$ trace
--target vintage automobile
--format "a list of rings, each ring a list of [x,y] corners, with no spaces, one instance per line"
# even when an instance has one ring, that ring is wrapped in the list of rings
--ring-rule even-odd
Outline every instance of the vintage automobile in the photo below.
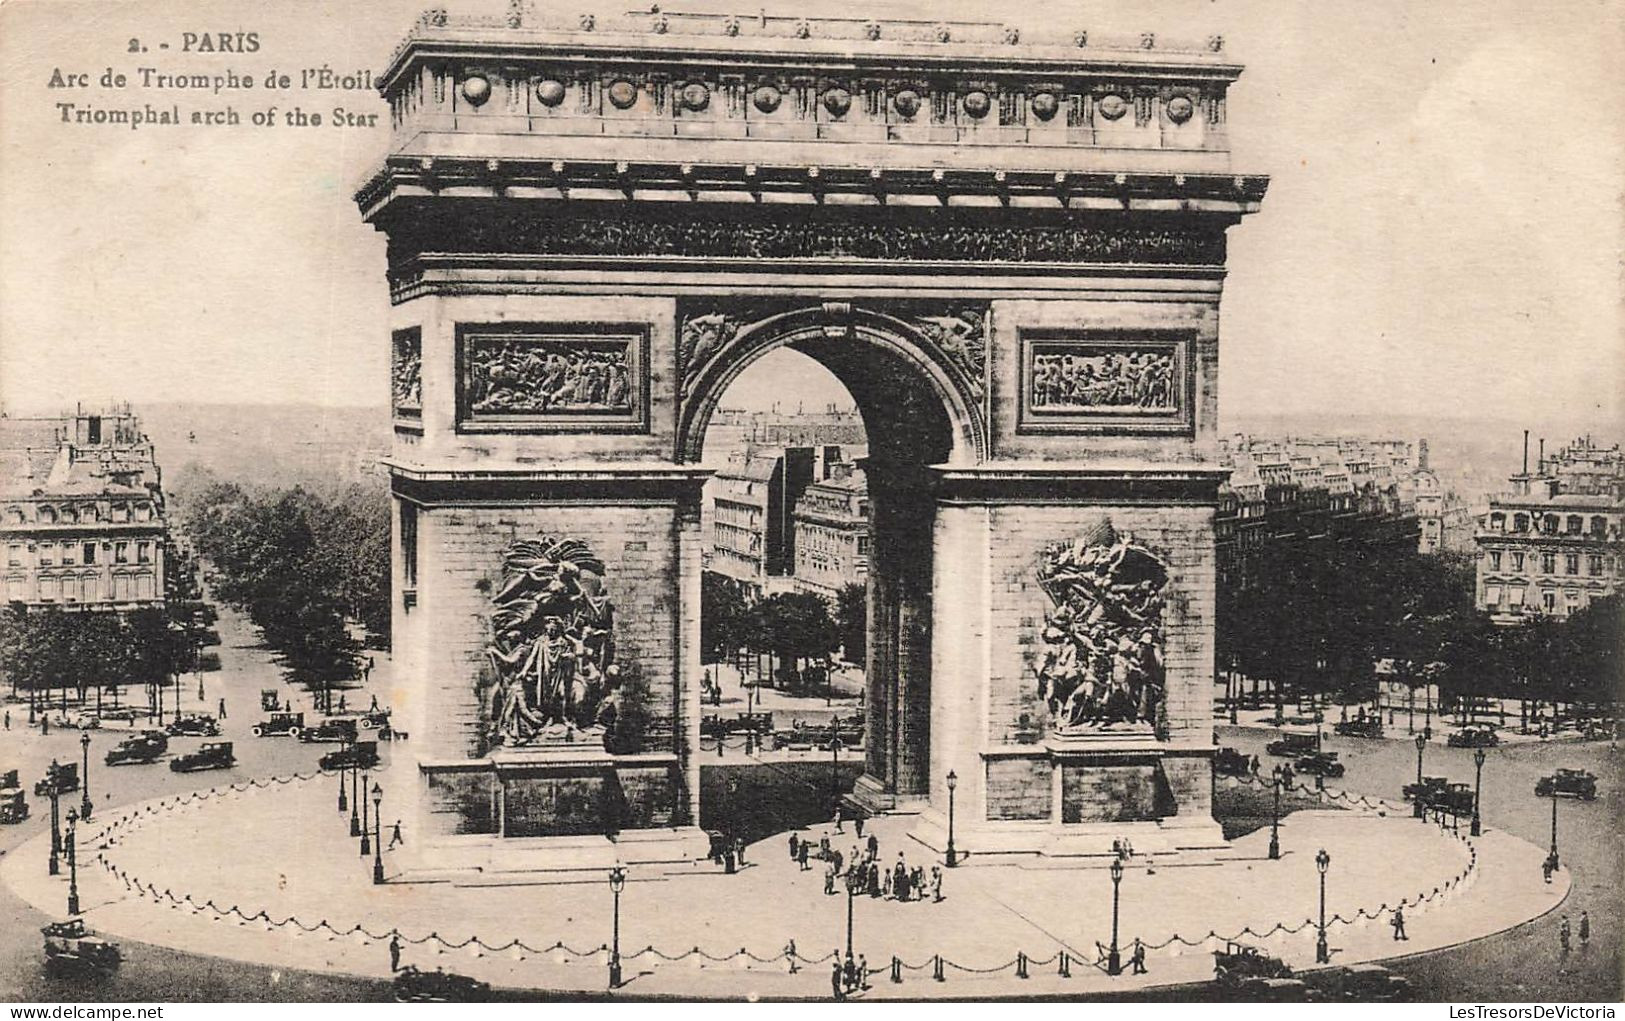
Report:
[[[1448,787],[1447,778],[1435,776],[1424,776],[1420,783],[1408,783],[1401,789],[1405,800],[1420,800],[1424,805],[1428,805]]]
[[[287,736],[298,738],[304,727],[304,714],[300,712],[290,712],[272,711],[266,719],[254,725],[250,730],[255,737],[277,736]]]
[[[1253,1002],[1311,1002],[1319,999],[1318,992],[1301,979],[1290,977],[1273,977],[1246,980],[1236,987],[1238,998]]]
[[[1460,816],[1472,815],[1474,800],[1474,792],[1471,784],[1458,782],[1446,784],[1442,789],[1434,791],[1425,803],[1425,807]]]
[[[490,984],[462,975],[438,970],[431,972],[421,970],[408,964],[395,974],[393,989],[397,1002],[480,1002],[490,999]]]
[[[1276,740],[1269,742],[1266,746],[1266,751],[1270,756],[1294,757],[1315,752],[1318,744],[1316,734],[1284,733]]]
[[[149,730],[125,739],[106,753],[105,762],[109,766],[125,763],[151,763],[168,750],[168,737],[163,731]]]
[[[1534,792],[1539,796],[1562,796],[1575,797],[1587,801],[1594,800],[1596,796],[1596,777],[1591,773],[1583,770],[1567,768],[1559,768],[1556,773],[1538,780]]]
[[[353,742],[357,736],[357,727],[355,719],[351,717],[328,717],[313,726],[304,726],[296,736],[301,742],[310,743]]]
[[[1409,980],[1377,964],[1358,964],[1307,973],[1306,978],[1327,1000],[1354,1002],[1378,1002],[1404,1000],[1409,994]]]
[[[1260,948],[1228,940],[1223,951],[1214,951],[1215,982],[1222,988],[1237,989],[1246,983],[1264,979],[1290,978],[1294,975],[1291,967],[1281,960],[1265,954]]]
[[[29,818],[29,807],[24,790],[14,784],[0,789],[0,824],[18,824]]]
[[[343,748],[326,753],[319,759],[319,768],[326,770],[357,768],[366,770],[376,767],[380,761],[376,741],[356,741]]]
[[[50,723],[54,727],[68,729],[98,729],[101,724],[100,718],[93,712],[85,710],[57,710],[47,713]]]
[[[274,689],[262,689],[259,694],[261,710],[265,712],[276,712],[282,709],[283,705],[278,691]]]
[[[742,713],[733,718],[725,718],[717,714],[705,715],[701,722],[701,736],[710,739],[748,733],[764,736],[771,733],[773,729],[773,720],[772,713]]]
[[[1251,772],[1251,757],[1231,747],[1222,747],[1215,753],[1213,767],[1216,773],[1221,776],[1236,777],[1248,776]]]
[[[0,789],[14,788],[20,787],[20,771],[17,769],[12,769],[0,774]]]
[[[172,737],[185,736],[196,736],[209,737],[216,736],[220,733],[218,722],[214,717],[206,714],[186,714],[169,724],[165,729],[167,734]]]
[[[34,795],[46,798],[54,790],[59,794],[78,790],[80,786],[79,767],[76,762],[62,763],[53,762],[47,769],[45,776],[34,785]]]
[[[1498,733],[1491,727],[1485,726],[1463,728],[1452,732],[1447,739],[1447,746],[1455,748],[1469,748],[1496,747],[1500,743]]]
[[[235,765],[232,742],[204,742],[194,751],[180,754],[170,761],[170,770],[177,772],[186,772],[210,769],[229,769]]]
[[[1378,739],[1383,736],[1384,730],[1380,717],[1375,714],[1338,722],[1334,728],[1335,733],[1340,736]]]
[[[1295,769],[1301,773],[1331,778],[1341,778],[1345,772],[1345,767],[1338,759],[1337,753],[1329,752],[1320,752],[1301,756],[1294,761]]]
[[[44,939],[45,966],[48,973],[59,975],[109,973],[118,967],[122,959],[119,945],[101,938],[88,930],[80,917],[66,921],[50,923],[40,929]]]
[[[795,721],[791,728],[775,730],[772,734],[773,747],[794,750],[829,750],[837,740],[844,749],[858,746],[862,739],[861,725],[843,718],[837,726],[829,723],[815,724]]]
[[[114,721],[130,723],[149,715],[146,711],[127,706],[110,707],[99,710],[98,715],[103,723]]]

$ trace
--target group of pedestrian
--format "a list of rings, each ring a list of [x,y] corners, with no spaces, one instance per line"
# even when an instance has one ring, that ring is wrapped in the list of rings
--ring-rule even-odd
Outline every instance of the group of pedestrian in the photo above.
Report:
[[[855,959],[850,950],[845,956],[844,960],[836,953],[831,972],[832,994],[836,1000],[842,1000],[854,993],[870,988],[868,979],[870,975],[865,956],[860,954]]]
[[[1565,913],[1560,920],[1559,937],[1562,952],[1566,954],[1571,951],[1572,930],[1569,917]],[[1581,911],[1578,926],[1578,935],[1580,944],[1583,949],[1588,947],[1591,933],[1591,928],[1587,911]]]

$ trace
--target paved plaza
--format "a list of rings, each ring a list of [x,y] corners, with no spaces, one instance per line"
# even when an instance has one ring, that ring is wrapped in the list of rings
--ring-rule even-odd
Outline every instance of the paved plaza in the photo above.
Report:
[[[1327,907],[1334,963],[1344,964],[1458,944],[1517,924],[1555,908],[1568,892],[1566,871],[1549,887],[1538,880],[1542,849],[1497,830],[1472,841],[1402,815],[1376,811],[1317,810],[1294,813],[1282,825],[1283,859],[1266,859],[1267,827],[1236,840],[1226,860],[1186,865],[1134,859],[1122,878],[1119,943],[1152,945],[1145,976],[1107,977],[1098,965],[1099,945],[1110,941],[1112,888],[1106,859],[972,861],[946,873],[942,902],[856,897],[854,948],[877,974],[866,997],[1060,995],[1211,978],[1211,951],[1234,935],[1300,967],[1313,966],[1318,879],[1313,852],[1328,849]],[[602,872],[543,872],[376,886],[336,804],[336,777],[218,787],[211,796],[162,799],[105,810],[84,838],[80,891],[88,923],[97,930],[176,949],[313,971],[387,976],[387,934],[398,929],[406,943],[402,962],[472,975],[499,986],[594,991],[605,986],[612,895]],[[621,896],[621,935],[629,995],[805,997],[828,992],[829,954],[845,946],[846,894],[826,895],[820,868],[802,871],[790,860],[786,833],[750,846],[745,869],[731,876],[709,863],[635,869]],[[66,877],[46,878],[46,838],[38,836],[0,861],[0,878],[37,909],[59,915],[66,896]],[[882,863],[932,864],[928,851],[905,835],[911,819],[891,816],[874,822]],[[801,832],[849,854],[857,839],[849,827],[842,835],[820,828]],[[1403,900],[1409,941],[1394,942],[1388,910]],[[783,951],[792,939],[801,961],[793,974]],[[902,961],[901,982],[890,981],[893,955]]]

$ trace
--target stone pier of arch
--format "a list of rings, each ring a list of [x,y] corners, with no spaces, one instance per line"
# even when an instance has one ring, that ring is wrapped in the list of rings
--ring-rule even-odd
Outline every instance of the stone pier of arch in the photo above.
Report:
[[[381,79],[395,127],[391,151],[356,196],[364,218],[387,236],[392,368],[396,693],[418,780],[412,819],[422,868],[531,868],[567,847],[576,862],[673,860],[705,853],[698,822],[700,514],[704,427],[727,385],[759,357],[785,346],[819,360],[851,390],[869,434],[872,530],[866,771],[852,797],[869,810],[917,813],[916,838],[943,847],[951,799],[959,850],[1099,854],[1120,834],[1146,850],[1207,847],[1220,839],[1211,815],[1214,512],[1223,471],[1215,463],[1219,321],[1227,229],[1258,208],[1268,181],[1230,168],[1224,98],[1241,71],[1212,39],[1190,47],[1005,39],[997,26],[960,26],[946,41],[840,21],[736,23],[732,30],[674,14],[664,28],[621,22],[492,25],[437,13],[412,30]],[[544,537],[587,546],[615,608],[614,655],[636,696],[637,740],[614,747],[573,738],[520,746],[492,742],[492,603],[511,544]],[[1122,537],[1166,569],[1155,642],[1165,679],[1154,727],[1061,734],[1038,687],[1053,601],[1038,577],[1052,551],[1100,535]],[[1162,390],[1129,401],[1045,396],[1047,365],[1114,366],[1111,356],[1165,372]],[[514,366],[556,358],[616,366],[613,389],[565,392]]]

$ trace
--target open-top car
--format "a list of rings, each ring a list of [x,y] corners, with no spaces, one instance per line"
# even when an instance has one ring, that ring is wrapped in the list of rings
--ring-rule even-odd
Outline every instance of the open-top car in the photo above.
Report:
[[[122,959],[119,945],[101,938],[88,930],[80,917],[66,921],[49,923],[40,930],[44,938],[45,965],[48,972],[61,975],[110,972],[118,967]]]
[[[396,973],[393,983],[394,996],[398,1002],[481,1002],[489,999],[491,986],[487,983],[463,975],[441,971],[423,971],[410,964]]]
[[[1293,974],[1291,967],[1281,960],[1266,954],[1260,948],[1228,940],[1223,951],[1214,951],[1215,980],[1221,987],[1236,988],[1249,981],[1274,978],[1290,978]]]
[[[1378,739],[1383,736],[1384,730],[1380,717],[1374,714],[1338,722],[1334,728],[1335,733],[1340,736]]]
[[[1402,791],[1405,800],[1421,800],[1425,806],[1429,804],[1448,787],[1447,777],[1426,776],[1418,783],[1410,783],[1403,786]]]
[[[235,765],[232,742],[204,742],[196,750],[178,755],[170,761],[170,770],[178,772],[185,772],[212,769],[228,769]]]
[[[130,763],[141,764],[153,762],[168,750],[168,736],[162,731],[150,730],[124,739],[106,753],[105,761],[108,766]]]
[[[1283,733],[1279,738],[1266,744],[1266,751],[1270,756],[1294,757],[1315,752],[1318,744],[1316,734]]]
[[[1501,741],[1494,728],[1486,726],[1460,728],[1450,734],[1447,740],[1448,747],[1465,748],[1497,747]]]
[[[1560,796],[1573,797],[1589,801],[1596,798],[1596,777],[1588,771],[1569,768],[1559,768],[1556,773],[1538,780],[1534,792],[1539,796]]]
[[[1301,756],[1295,760],[1295,769],[1301,773],[1331,778],[1341,778],[1345,772],[1345,767],[1338,759],[1337,753],[1329,752],[1320,752]]]
[[[29,815],[29,807],[26,797],[26,792],[18,786],[14,785],[0,788],[0,824],[17,824],[25,821]]]
[[[252,732],[255,737],[282,736],[299,737],[304,728],[304,714],[300,712],[290,712],[272,711],[267,718],[252,727]]]
[[[220,732],[218,722],[213,716],[205,714],[187,714],[171,722],[165,729],[168,736],[193,736],[208,737],[217,736]]]
[[[1230,747],[1222,747],[1215,753],[1213,765],[1215,771],[1219,776],[1240,777],[1251,775],[1251,758],[1246,754]]]
[[[319,761],[319,768],[326,770],[357,768],[365,770],[374,768],[380,763],[377,741],[356,741],[345,747],[324,754]]]
[[[328,717],[313,725],[303,727],[297,735],[298,740],[308,743],[337,742],[349,743],[357,738],[357,725],[354,717]]]
[[[1380,965],[1367,963],[1306,973],[1306,979],[1329,1000],[1353,1002],[1377,1002],[1403,1000],[1409,995],[1409,980]]]
[[[103,723],[114,722],[132,723],[137,720],[149,715],[146,711],[128,706],[120,706],[118,707],[109,707],[98,710],[98,715]]]
[[[76,791],[80,788],[79,768],[76,762],[62,763],[54,762],[48,766],[44,777],[35,784],[33,789],[36,796],[48,797],[54,789],[58,794]]]

